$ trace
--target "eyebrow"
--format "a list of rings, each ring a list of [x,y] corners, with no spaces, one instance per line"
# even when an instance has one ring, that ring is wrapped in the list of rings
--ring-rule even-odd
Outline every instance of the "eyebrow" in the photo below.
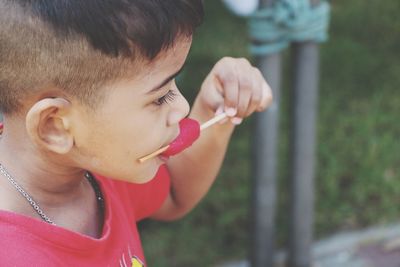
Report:
[[[183,65],[178,71],[169,76],[165,79],[158,85],[156,86],[147,93],[150,94],[151,94],[157,91],[161,88],[167,84],[172,80],[176,78],[182,71],[184,67]]]

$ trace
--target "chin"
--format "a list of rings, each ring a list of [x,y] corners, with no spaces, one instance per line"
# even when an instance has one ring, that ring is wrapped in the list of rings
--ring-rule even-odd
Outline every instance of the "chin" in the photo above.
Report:
[[[150,181],[154,178],[157,173],[159,168],[162,164],[163,163],[155,162],[154,160],[154,163],[150,164],[147,166],[145,168],[141,173],[136,175],[131,181],[133,183],[141,184],[146,183]]]

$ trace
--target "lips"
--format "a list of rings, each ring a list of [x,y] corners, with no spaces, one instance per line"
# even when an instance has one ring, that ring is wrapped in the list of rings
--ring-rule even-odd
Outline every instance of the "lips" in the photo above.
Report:
[[[162,162],[166,163],[168,161],[169,157],[170,156],[159,155],[158,157]]]
[[[175,155],[181,152],[192,145],[198,138],[200,134],[200,125],[198,121],[192,119],[186,118],[179,122],[180,133],[179,134],[169,145],[168,149],[160,155],[168,157]]]

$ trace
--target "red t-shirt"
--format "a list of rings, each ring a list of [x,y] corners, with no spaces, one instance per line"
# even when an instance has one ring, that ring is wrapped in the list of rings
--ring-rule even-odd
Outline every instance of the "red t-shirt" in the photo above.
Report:
[[[170,183],[169,174],[166,166],[161,166],[155,178],[145,184],[131,184],[101,177],[97,177],[100,186],[105,200],[105,219],[102,234],[98,240],[45,222],[37,219],[5,211],[0,211],[0,266],[15,267],[29,266],[38,267],[64,266],[73,267],[122,266],[137,267],[144,266],[145,261],[140,239],[137,228],[136,222],[151,215],[160,208],[169,192]]]

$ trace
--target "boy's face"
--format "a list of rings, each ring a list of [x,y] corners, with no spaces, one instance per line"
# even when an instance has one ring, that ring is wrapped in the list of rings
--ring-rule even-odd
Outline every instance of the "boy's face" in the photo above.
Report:
[[[131,80],[120,81],[106,88],[106,95],[101,106],[97,107],[95,112],[89,112],[83,107],[78,107],[75,111],[74,116],[77,123],[74,134],[76,150],[79,156],[75,159],[81,167],[107,177],[138,183],[146,182],[153,178],[160,165],[164,163],[163,157],[156,157],[140,164],[138,159],[170,143],[179,133],[179,121],[188,115],[189,105],[176,86],[174,79],[176,75],[182,67],[189,51],[191,40],[178,41],[174,47],[162,53],[151,64],[145,64]]]

